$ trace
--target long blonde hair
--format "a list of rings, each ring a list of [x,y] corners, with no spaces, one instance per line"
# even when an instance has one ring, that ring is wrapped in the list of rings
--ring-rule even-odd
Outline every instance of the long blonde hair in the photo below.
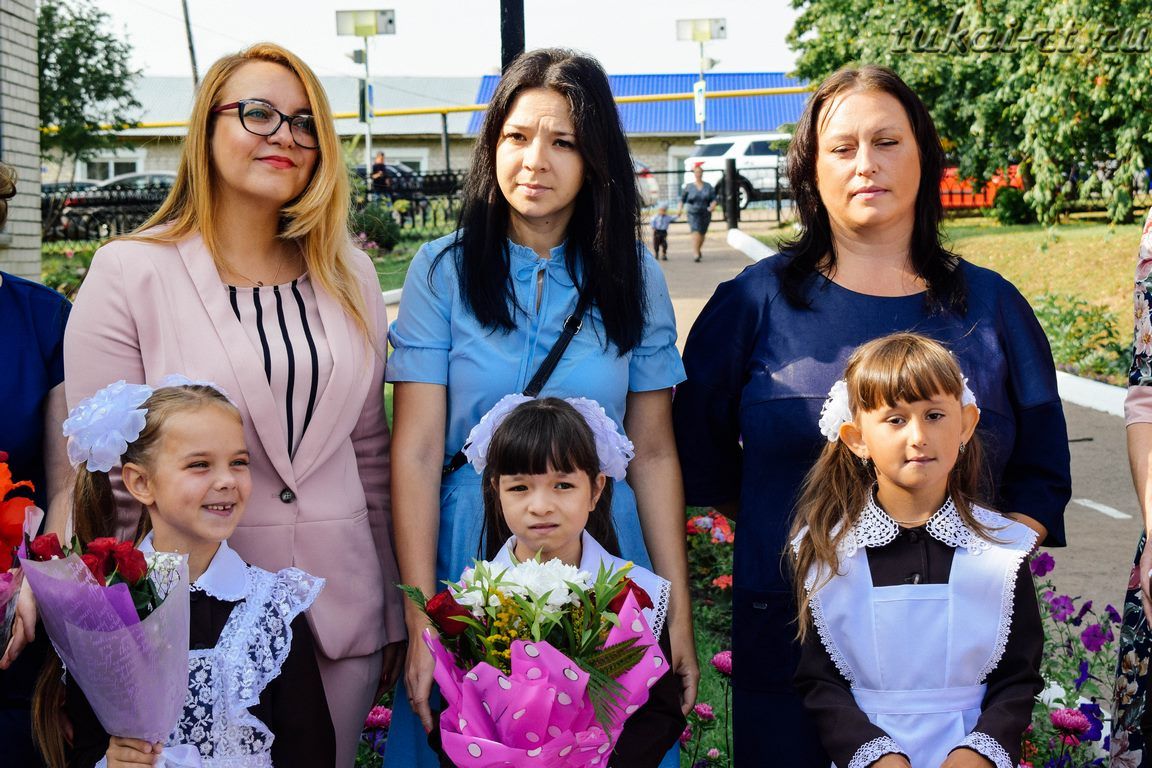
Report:
[[[222,266],[213,208],[218,199],[214,192],[217,181],[211,157],[211,139],[215,116],[211,112],[220,99],[220,94],[230,77],[247,63],[260,61],[278,64],[290,70],[300,81],[313,112],[319,145],[317,165],[305,190],[281,209],[281,238],[299,245],[312,279],[339,301],[346,313],[354,319],[367,339],[372,339],[364,299],[349,261],[353,249],[348,228],[350,187],[327,95],[315,74],[299,57],[275,43],[263,42],[217,60],[207,72],[196,93],[184,147],[175,183],[160,209],[127,238],[173,244],[198,230],[218,267]]]
[[[794,540],[806,528],[792,562],[796,603],[798,607],[798,637],[803,640],[811,624],[809,608],[812,595],[838,573],[840,564],[837,548],[844,536],[856,525],[877,479],[871,464],[862,463],[841,439],[828,443],[804,481],[796,507],[791,536]],[[938,342],[913,333],[897,333],[861,345],[849,358],[845,374],[851,412],[856,414],[903,402],[915,402],[943,394],[962,399],[964,376],[952,355]],[[974,517],[972,508],[985,486],[983,454],[979,439],[974,433],[948,476],[947,491],[965,524],[985,540],[996,541],[989,530]],[[819,574],[815,582],[806,584],[812,572]]]

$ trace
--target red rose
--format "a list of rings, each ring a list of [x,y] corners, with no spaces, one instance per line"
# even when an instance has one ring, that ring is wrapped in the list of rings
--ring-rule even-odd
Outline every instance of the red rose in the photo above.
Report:
[[[115,563],[115,567],[121,578],[134,587],[144,576],[147,570],[147,565],[144,555],[129,542],[119,542],[112,552]]]
[[[117,539],[110,537],[103,537],[94,539],[84,547],[85,552],[92,554],[104,559],[110,558],[113,551],[119,542]]]
[[[651,599],[647,592],[630,579],[626,578],[621,589],[608,605],[608,610],[618,614],[623,607],[626,597],[631,592],[635,597],[638,608],[642,609],[654,607]]]
[[[37,537],[31,541],[29,545],[30,557],[34,562],[41,562],[50,560],[56,558],[63,558],[64,554],[60,543],[56,533],[48,533]]]
[[[463,622],[456,620],[456,617],[471,617],[471,613],[456,601],[449,590],[445,589],[428,600],[425,606],[426,612],[443,636],[455,637],[466,631],[467,625]]]
[[[106,577],[103,559],[93,554],[87,553],[81,555],[81,559],[91,572],[99,585],[106,585]]]

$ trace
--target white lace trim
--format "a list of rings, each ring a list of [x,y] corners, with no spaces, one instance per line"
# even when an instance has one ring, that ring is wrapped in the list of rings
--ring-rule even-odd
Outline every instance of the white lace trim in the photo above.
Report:
[[[967,736],[958,746],[972,749],[994,763],[997,768],[1015,768],[1010,756],[1000,743],[989,735],[975,730]]]
[[[880,547],[891,543],[900,533],[900,525],[876,503],[871,494],[856,524],[843,537],[836,548],[845,557],[851,557],[862,547]],[[981,537],[964,523],[953,501],[950,497],[927,522],[924,528],[932,537],[952,547],[967,549],[970,554],[977,555],[991,548],[991,543]],[[998,527],[996,521],[1005,522],[1001,516],[974,506],[973,513],[980,522],[994,529]]]
[[[1028,555],[1030,548],[1012,552],[1011,564],[1005,569],[1004,580],[1001,593],[1000,620],[994,647],[987,661],[981,670],[978,679],[981,684],[985,682],[990,674],[997,668],[1003,656],[1010,633],[1015,607],[1014,596],[1015,588],[1022,560]],[[977,508],[977,512],[987,512]]]
[[[232,611],[215,648],[189,652],[189,688],[181,718],[168,741],[169,745],[184,744],[194,745],[200,753],[206,768],[259,768],[271,765],[270,750],[274,737],[266,725],[250,713],[248,708],[255,705],[266,686],[279,675],[292,646],[291,622],[312,604],[325,581],[292,567],[275,574],[249,566],[244,598]]]
[[[886,754],[901,754],[907,757],[907,755],[895,741],[886,735],[874,739],[864,744],[856,751],[848,764],[847,768],[867,768]]]
[[[856,680],[851,666],[841,652],[833,637],[824,615],[821,601],[818,593],[810,596],[809,605],[815,627],[819,637],[829,656],[839,672],[852,687],[856,687]],[[806,582],[806,586],[812,586]],[[815,578],[810,576],[810,580]]]
[[[670,595],[671,583],[667,580],[661,579],[660,584],[660,593],[654,602],[653,615],[653,621],[651,627],[653,637],[659,640],[666,620],[670,599]]]

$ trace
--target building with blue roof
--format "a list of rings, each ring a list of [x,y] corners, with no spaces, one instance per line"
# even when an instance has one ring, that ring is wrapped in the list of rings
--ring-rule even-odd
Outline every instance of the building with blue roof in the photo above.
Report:
[[[389,162],[402,161],[421,171],[445,169],[445,144],[451,169],[464,169],[484,115],[480,112],[448,114],[444,121],[439,114],[373,118],[373,148],[386,151]],[[662,193],[672,197],[682,181],[683,159],[690,155],[699,132],[692,99],[620,104],[619,113],[636,159],[649,167],[659,180]],[[479,77],[372,78],[376,109],[435,108],[488,103],[499,81],[498,74]],[[125,142],[123,149],[101,153],[76,165],[75,178],[105,178],[113,173],[176,169],[185,128],[171,125],[152,127],[147,126],[118,132]],[[705,128],[707,135],[773,132],[798,120],[808,93],[707,99]],[[141,77],[134,90],[142,106],[139,120],[143,123],[168,123],[186,120],[193,96],[190,78]],[[616,96],[690,94],[698,74],[663,74],[609,75],[610,86]],[[709,73],[705,78],[709,92],[803,86],[807,84],[778,72],[746,73]],[[358,85],[355,77],[325,77],[323,83],[335,113],[357,112]],[[349,146],[349,158],[360,159],[364,150],[351,148],[363,138],[363,126],[355,119],[338,119],[336,128]],[[55,178],[60,169],[44,167],[44,179]],[[63,169],[62,178],[71,178],[70,169]]]

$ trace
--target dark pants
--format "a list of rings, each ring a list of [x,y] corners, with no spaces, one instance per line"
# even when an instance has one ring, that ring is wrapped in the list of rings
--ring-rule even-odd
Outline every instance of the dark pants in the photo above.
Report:
[[[664,258],[667,258],[667,230],[653,230],[653,248],[654,256],[660,258],[662,251]]]

